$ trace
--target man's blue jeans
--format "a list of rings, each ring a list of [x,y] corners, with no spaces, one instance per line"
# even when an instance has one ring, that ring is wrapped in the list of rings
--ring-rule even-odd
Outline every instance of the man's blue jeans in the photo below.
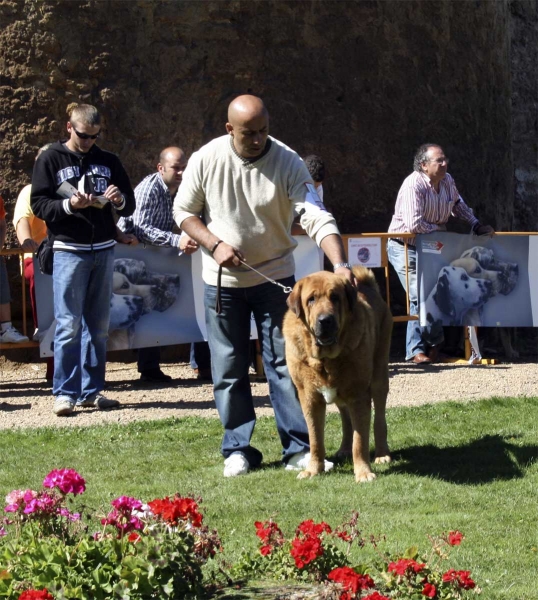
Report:
[[[107,344],[112,285],[114,250],[108,249],[95,252],[76,252],[54,251],[53,285],[54,291],[54,310],[56,321],[56,327],[54,341],[54,358],[55,366],[53,382],[53,396],[64,395],[69,396],[75,403],[94,396],[104,388],[106,364],[106,342]]]
[[[406,345],[406,360],[410,360],[416,355],[420,353],[427,353],[427,345],[424,339],[425,329],[420,326],[418,321],[413,320],[408,322],[407,328]],[[417,286],[416,263],[417,257],[416,248],[412,246],[408,246],[408,275],[409,285],[410,315],[418,315],[418,301]],[[389,240],[387,246],[388,259],[393,266],[405,290],[406,288],[405,253],[405,247],[392,240]]]
[[[275,414],[277,428],[283,448],[284,461],[297,452],[309,450],[308,431],[293,384],[286,365],[282,329],[283,318],[287,308],[285,291],[270,282],[247,288],[221,288],[221,314],[216,313],[216,286],[205,285],[204,301],[208,339],[211,353],[211,364],[215,399],[221,422],[225,430],[221,450],[225,458],[237,450],[244,453],[251,467],[259,466],[262,460],[262,453],[250,444],[256,419],[249,379],[249,349],[251,318],[252,312],[256,322],[269,389],[270,398]],[[280,281],[283,285],[293,286],[295,278],[291,277]]]

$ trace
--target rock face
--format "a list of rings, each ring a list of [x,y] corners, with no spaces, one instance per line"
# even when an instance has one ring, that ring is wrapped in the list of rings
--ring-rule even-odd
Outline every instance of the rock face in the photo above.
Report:
[[[536,175],[537,91],[525,69],[532,67],[536,76],[536,2],[532,0],[466,1],[361,0],[351,1],[164,1],[0,0],[0,128],[0,190],[10,211],[21,187],[28,182],[37,147],[64,136],[67,104],[78,100],[97,105],[106,119],[101,146],[120,155],[135,185],[154,168],[159,151],[168,144],[180,144],[189,154],[211,138],[224,133],[227,105],[237,94],[249,92],[263,96],[271,114],[271,133],[301,153],[320,153],[327,160],[326,202],[345,233],[387,230],[400,182],[411,172],[414,149],[425,140],[442,144],[451,160],[450,169],[463,196],[482,220],[503,229],[536,227],[536,213],[529,204]],[[512,99],[512,73],[517,76],[518,98]],[[514,176],[518,201],[514,204]],[[512,156],[523,161],[514,165]]]

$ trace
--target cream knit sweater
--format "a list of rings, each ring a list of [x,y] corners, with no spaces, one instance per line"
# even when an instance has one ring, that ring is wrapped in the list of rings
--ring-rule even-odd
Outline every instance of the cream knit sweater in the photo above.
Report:
[[[312,180],[304,163],[295,152],[272,137],[270,151],[254,162],[245,162],[232,149],[232,136],[225,135],[210,142],[194,153],[190,159],[174,201],[173,216],[179,227],[187,217],[202,215],[209,230],[219,238],[242,251],[247,262],[269,278],[280,279],[294,275],[293,250],[297,244],[290,232],[294,216],[301,213],[301,225],[318,246],[325,236],[339,232],[333,217],[326,211],[315,194],[316,202],[308,201],[309,188],[313,190]],[[222,269],[222,283],[223,287],[249,287],[267,282],[261,276],[245,267]],[[203,248],[203,280],[210,285],[217,285],[218,265],[209,252]]]

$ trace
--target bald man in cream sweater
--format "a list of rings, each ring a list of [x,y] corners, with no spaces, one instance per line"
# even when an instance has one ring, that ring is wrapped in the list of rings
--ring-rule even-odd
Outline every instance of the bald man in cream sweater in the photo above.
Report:
[[[290,232],[295,215],[301,215],[300,222],[305,231],[323,250],[333,265],[335,272],[353,281],[351,269],[346,262],[342,240],[333,217],[325,208],[316,192],[309,172],[297,153],[269,135],[269,114],[261,98],[245,95],[235,99],[228,108],[227,135],[214,139],[192,155],[174,202],[174,218],[178,226],[201,245],[203,253],[204,299],[208,339],[211,351],[215,401],[224,430],[221,452],[224,457],[224,477],[242,475],[262,464],[262,453],[250,443],[256,420],[249,380],[249,349],[251,312],[255,318],[278,431],[283,448],[283,463],[288,470],[305,469],[310,458],[307,427],[286,365],[281,327],[285,312],[287,295],[282,288],[267,280],[273,280],[285,287],[293,287],[295,270],[293,253],[296,243]],[[244,262],[256,269],[251,271]],[[326,463],[326,471],[333,466]]]

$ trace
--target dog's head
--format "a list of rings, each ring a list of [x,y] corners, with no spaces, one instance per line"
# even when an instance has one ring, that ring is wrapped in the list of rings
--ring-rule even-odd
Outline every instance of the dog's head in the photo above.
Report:
[[[484,279],[492,282],[491,291],[491,295],[494,296],[502,292],[504,283],[503,284],[503,279],[498,271],[494,271],[483,268],[477,260],[470,257],[456,259],[451,262],[451,266],[463,268],[470,277],[477,279]]]
[[[125,295],[138,296],[143,300],[144,312],[146,314],[150,312],[156,304],[157,290],[156,286],[135,284],[130,281],[127,276],[119,272],[113,272],[113,293],[120,295]]]
[[[114,266],[115,275],[114,286],[126,290],[130,284],[137,288],[138,292],[134,291],[134,288],[129,288],[133,291],[123,293],[140,294],[144,299],[146,311],[155,310],[159,312],[163,312],[169,308],[175,301],[178,295],[180,286],[180,278],[179,274],[155,273],[147,270],[145,262],[133,259],[115,259]],[[115,289],[116,293],[122,293]],[[126,279],[121,279],[122,275]]]
[[[464,269],[460,267],[448,266],[441,269],[439,273],[435,292],[433,295],[433,299],[441,312],[447,315],[451,318],[451,324],[459,325],[463,315],[471,308],[477,308],[485,303],[491,295],[492,282],[488,280],[482,279],[471,278]]]
[[[338,345],[343,331],[357,301],[357,292],[350,283],[341,277],[328,272],[323,271],[308,276],[298,281],[294,287],[287,301],[289,309],[295,313],[296,317],[302,320],[312,337],[312,355],[319,358],[330,357],[339,353]]]
[[[114,271],[124,274],[133,283],[147,283],[143,280],[147,277],[147,271],[145,263],[139,260],[126,258],[114,259]]]
[[[110,309],[110,318],[109,331],[113,331],[119,329],[127,329],[133,326],[140,318],[144,314],[144,305],[143,300],[140,296],[132,295],[120,295],[113,293],[111,298]]]
[[[154,290],[154,300],[153,309],[159,312],[163,312],[173,305],[178,295],[180,287],[180,276],[176,274],[166,274],[148,273],[146,283],[151,285]]]
[[[460,258],[463,259],[471,258],[476,260],[483,269],[497,273],[499,288],[498,293],[505,295],[511,293],[517,284],[519,273],[518,264],[501,261],[497,260],[492,250],[480,246],[476,246],[463,252]]]

